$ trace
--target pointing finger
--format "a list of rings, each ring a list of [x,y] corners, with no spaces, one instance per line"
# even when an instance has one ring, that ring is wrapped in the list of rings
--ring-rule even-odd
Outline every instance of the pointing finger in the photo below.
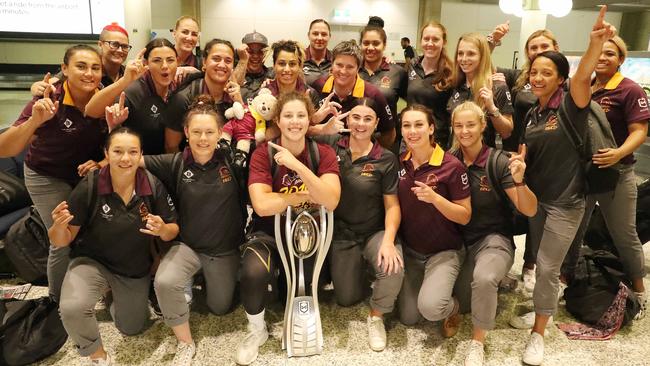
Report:
[[[277,150],[278,151],[283,151],[287,150],[285,148],[270,141],[269,140],[268,145],[269,145],[273,148]]]
[[[118,105],[119,107],[118,111],[120,111],[124,108],[125,100],[125,93],[123,90],[120,95]]]
[[[47,72],[43,79],[43,83],[44,82],[49,84],[50,76],[51,78],[51,73],[49,72]]]
[[[142,61],[144,59],[144,55],[146,51],[146,48],[142,48],[144,49],[140,50],[136,56],[136,59],[140,61]]]

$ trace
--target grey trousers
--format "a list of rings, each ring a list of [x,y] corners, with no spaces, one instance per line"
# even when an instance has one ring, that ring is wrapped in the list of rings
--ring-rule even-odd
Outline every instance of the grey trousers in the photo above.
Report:
[[[94,308],[97,302],[107,289],[111,289],[113,301],[110,306],[110,312],[117,329],[125,335],[135,335],[144,331],[149,319],[148,294],[150,283],[150,277],[131,278],[115,275],[98,262],[86,257],[79,257],[71,260],[63,283],[59,308],[62,321],[66,331],[75,344],[81,356],[89,356],[98,350],[102,343]]]
[[[385,274],[377,264],[378,253],[384,236],[384,230],[374,234],[364,242],[348,240],[333,240],[330,249],[330,258],[331,274],[334,287],[334,293],[338,304],[342,306],[350,306],[362,300],[364,295],[364,259],[373,267],[375,276],[370,304],[371,308],[385,314],[393,311],[396,300],[401,288],[405,270],[401,269],[398,273]],[[399,243],[395,244],[399,256],[403,258],[402,247]]]
[[[538,247],[536,267],[536,283],[533,295],[534,310],[537,314],[546,315],[553,315],[557,309],[558,297],[560,268],[576,233],[584,212],[585,202],[581,200],[572,205],[548,204],[540,202],[538,206],[537,214],[529,220],[529,235],[534,246]]]
[[[486,236],[481,240],[473,244],[467,248],[467,255],[455,285],[454,293],[460,304],[461,311],[466,312],[471,308],[473,325],[481,329],[488,330],[494,329],[497,306],[499,282],[505,277],[513,264],[514,250],[510,239],[500,234],[494,233]]]
[[[25,165],[24,166],[25,185],[35,206],[45,225],[49,229],[53,222],[51,214],[54,208],[62,201],[67,200],[73,188],[67,183],[59,179],[38,174]],[[58,301],[60,296],[62,282],[69,264],[70,247],[58,248],[50,246],[47,265],[47,272],[49,293],[53,300]]]
[[[574,274],[580,254],[580,249],[589,224],[590,219],[597,201],[606,224],[618,252],[625,271],[630,279],[644,278],[646,274],[644,263],[645,259],[642,244],[639,239],[636,229],[636,213],[637,193],[636,180],[633,165],[621,170],[621,174],[615,191],[611,192],[587,196],[585,213],[579,228],[563,264],[561,272],[570,279]]]
[[[202,269],[205,279],[207,298],[207,305],[211,312],[218,315],[226,314],[231,307],[240,263],[240,257],[238,252],[233,252],[229,254],[215,257],[197,253],[183,242],[171,247],[162,259],[155,276],[154,287],[165,322],[168,326],[172,327],[186,323],[189,319],[190,310],[184,295],[184,289],[188,282],[198,271]]]
[[[405,275],[401,291],[398,298],[400,321],[406,325],[412,325],[418,323],[424,318],[430,321],[438,321],[446,318],[453,312],[454,306],[452,295],[453,288],[460,270],[465,254],[465,249],[443,251],[428,257],[415,252],[407,248],[404,255],[405,267]]]

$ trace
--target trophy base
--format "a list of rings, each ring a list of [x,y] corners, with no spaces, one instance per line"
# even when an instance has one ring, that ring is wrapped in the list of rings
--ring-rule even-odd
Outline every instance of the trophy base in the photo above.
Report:
[[[321,332],[317,318],[319,317],[318,310],[314,305],[314,298],[311,296],[301,296],[293,299],[291,317],[291,329],[286,332],[289,338],[287,350],[289,357],[298,357],[315,355],[322,353],[322,345],[319,340],[318,334]]]

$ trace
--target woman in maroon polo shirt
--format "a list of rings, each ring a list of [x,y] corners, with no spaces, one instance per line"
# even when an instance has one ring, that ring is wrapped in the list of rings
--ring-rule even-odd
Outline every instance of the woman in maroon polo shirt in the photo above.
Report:
[[[329,210],[334,210],[339,202],[340,193],[339,168],[334,150],[329,146],[314,142],[306,137],[313,109],[310,100],[302,93],[294,91],[281,95],[276,106],[276,120],[281,132],[281,137],[275,142],[261,143],[251,156],[248,186],[252,205],[255,212],[252,220],[250,232],[247,236],[248,242],[242,246],[241,297],[248,322],[248,333],[239,346],[235,358],[236,362],[241,365],[248,365],[257,358],[259,347],[265,343],[268,337],[268,331],[264,320],[265,312],[264,304],[270,281],[275,271],[278,249],[275,242],[273,223],[273,216],[286,210],[288,206],[299,207],[314,204],[322,205]],[[313,149],[318,149],[318,164],[313,160],[317,157]],[[306,273],[306,279],[311,277]]]
[[[103,160],[102,145],[108,132],[104,119],[84,116],[84,110],[91,97],[96,93],[102,77],[101,59],[96,49],[86,45],[76,45],[66,50],[61,67],[66,80],[54,83],[54,91],[46,87],[43,97],[35,97],[26,106],[18,119],[10,128],[0,135],[0,156],[15,156],[29,145],[25,163],[25,182],[32,200],[46,227],[52,226],[51,211],[56,205],[67,198],[72,189],[87,172],[98,167],[98,161]],[[61,285],[68,263],[69,248],[59,249],[51,248],[48,264],[48,274],[49,290],[52,297],[58,302]]]
[[[457,226],[467,224],[471,217],[471,209],[469,179],[465,168],[461,162],[433,141],[434,123],[431,111],[422,105],[414,104],[401,111],[402,134],[409,150],[400,157],[402,168],[399,173],[399,186],[398,190],[402,219],[399,234],[405,240],[404,253],[405,275],[399,299],[400,319],[406,325],[415,324],[423,318],[432,321],[444,320],[441,334],[447,338],[456,334],[460,320],[458,301],[452,297],[452,291],[464,257],[463,241]]]
[[[621,173],[615,192],[587,196],[586,208],[582,223],[563,266],[561,279],[565,282],[572,279],[579,257],[580,247],[596,202],[599,206],[624,266],[625,271],[632,282],[632,287],[639,297],[641,309],[636,318],[643,318],[646,308],[646,295],[643,280],[646,274],[644,263],[644,252],[636,230],[636,209],[637,191],[634,170],[635,159],[632,153],[645,142],[648,130],[648,121],[650,117],[647,95],[638,84],[622,75],[619,70],[627,55],[627,48],[625,43],[620,37],[616,36],[604,43],[595,71],[596,76],[592,83],[592,100],[596,101],[603,109],[611,126],[618,148],[612,149],[604,149],[593,156],[593,163],[606,167],[619,164]]]
[[[494,329],[497,307],[497,294],[499,282],[508,272],[513,262],[515,248],[512,227],[513,217],[509,199],[519,211],[528,216],[533,216],[537,208],[537,200],[534,194],[526,185],[524,178],[525,169],[524,154],[513,155],[509,158],[484,144],[481,137],[487,125],[483,110],[475,102],[467,101],[455,108],[451,117],[454,136],[453,154],[467,166],[471,190],[472,218],[468,224],[461,227],[467,253],[461,272],[456,283],[455,292],[464,310],[471,304],[471,310],[473,327],[472,338],[465,361],[465,366],[482,366],[484,362],[484,343],[488,330]]]

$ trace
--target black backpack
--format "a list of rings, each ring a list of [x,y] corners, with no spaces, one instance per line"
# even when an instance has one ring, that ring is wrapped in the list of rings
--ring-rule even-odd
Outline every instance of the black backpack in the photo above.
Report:
[[[580,321],[590,325],[596,325],[603,315],[612,304],[619,290],[619,283],[623,282],[627,287],[627,294],[626,307],[622,326],[630,322],[638,312],[640,308],[636,294],[632,291],[630,282],[623,271],[623,264],[612,254],[605,251],[592,251],[587,248],[583,248],[584,252],[579,260],[575,278],[564,291],[567,311]]]
[[[5,238],[5,252],[20,278],[35,285],[43,285],[47,284],[47,261],[49,253],[49,241],[47,231],[40,216],[33,205],[26,215],[17,222],[12,225]]]
[[[512,235],[522,235],[528,233],[528,218],[519,212],[507,195],[504,189],[501,185],[498,175],[498,167],[497,165],[499,156],[504,155],[508,159],[508,153],[498,149],[490,148],[485,170],[488,183],[508,205],[508,212],[505,213],[511,217],[511,223],[510,227]]]
[[[55,353],[63,346],[67,339],[67,335],[59,315],[57,304],[48,297],[43,297],[38,299],[24,300],[0,300],[0,318],[3,322],[0,328],[0,338],[1,342],[0,355],[0,365],[27,365],[44,359]]]
[[[590,194],[609,192],[615,189],[620,175],[619,164],[606,168],[600,168],[592,162],[592,157],[599,149],[606,148],[616,148],[618,147],[614,138],[609,121],[608,121],[605,113],[598,103],[592,100],[588,106],[589,110],[587,120],[588,128],[585,136],[581,136],[570,122],[566,113],[566,109],[560,108],[560,120],[563,125],[563,130],[578,152],[581,159],[585,176],[586,186],[586,192]]]

